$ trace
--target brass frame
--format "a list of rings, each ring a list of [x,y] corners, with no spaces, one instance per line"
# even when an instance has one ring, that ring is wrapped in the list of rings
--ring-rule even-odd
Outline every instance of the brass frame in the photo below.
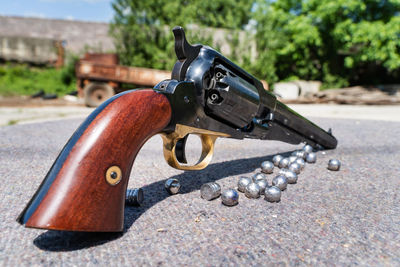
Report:
[[[166,161],[171,167],[182,170],[199,170],[203,169],[208,166],[212,158],[214,150],[214,146],[215,142],[218,137],[229,137],[229,135],[223,133],[206,130],[187,126],[179,124],[177,124],[174,132],[167,134],[162,132],[161,134],[163,141],[163,151],[164,157]],[[176,157],[175,151],[177,142],[189,134],[194,134],[199,136],[201,140],[202,146],[202,151],[201,156],[198,162],[194,165],[184,165],[180,164]]]

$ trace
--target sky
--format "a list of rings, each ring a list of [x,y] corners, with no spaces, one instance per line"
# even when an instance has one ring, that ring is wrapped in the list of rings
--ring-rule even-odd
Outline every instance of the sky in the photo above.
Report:
[[[111,5],[112,0],[0,0],[0,15],[13,16],[35,17],[44,18],[50,18],[74,20],[78,20],[102,22],[110,22],[113,16],[113,11]]]

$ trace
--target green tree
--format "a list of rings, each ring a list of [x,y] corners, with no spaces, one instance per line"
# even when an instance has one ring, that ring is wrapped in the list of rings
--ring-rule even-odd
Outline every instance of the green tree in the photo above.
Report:
[[[396,0],[278,0],[269,1],[260,0],[256,5],[254,16],[256,22],[257,42],[259,56],[255,69],[258,75],[272,81],[302,78],[300,79],[322,80],[325,86],[344,86],[350,84],[365,84],[398,82],[400,78],[400,1]]]
[[[115,0],[112,5],[115,12],[114,20],[112,24],[111,33],[115,38],[117,51],[120,56],[122,64],[163,69],[171,69],[176,60],[173,47],[173,37],[171,32],[171,28],[176,25],[187,26],[193,25],[233,29],[242,29],[248,22],[251,16],[252,1],[242,0],[222,0],[204,1],[200,0],[188,1],[166,0],[148,0],[144,1],[128,0]],[[188,31],[187,33],[190,41],[194,43],[199,42],[209,43],[204,41],[204,36]]]

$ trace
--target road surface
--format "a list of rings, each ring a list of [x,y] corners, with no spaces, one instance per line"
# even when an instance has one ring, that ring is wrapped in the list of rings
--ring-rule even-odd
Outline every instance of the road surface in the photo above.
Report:
[[[220,199],[208,202],[200,198],[199,187],[206,182],[217,181],[223,189],[235,187],[239,176],[255,174],[263,160],[270,160],[275,153],[286,154],[300,147],[272,141],[218,139],[214,158],[211,165],[203,171],[185,172],[173,169],[163,161],[161,138],[157,136],[149,140],[144,146],[136,159],[128,188],[142,187],[145,193],[145,202],[140,208],[125,207],[125,229],[122,234],[102,233],[77,233],[28,229],[16,223],[16,219],[39,185],[61,149],[82,119],[71,119],[0,127],[0,265],[7,266],[167,266],[243,265],[262,266],[273,264],[286,265],[362,265],[367,266],[400,265],[400,122],[346,119],[316,118],[312,120],[326,128],[331,127],[340,144],[336,150],[318,152],[317,164],[308,164],[300,176],[297,184],[288,186],[280,203],[272,204],[260,199],[248,199],[240,193],[239,205],[232,207],[222,206]],[[182,185],[182,193],[170,197],[162,187],[167,178],[178,178]],[[332,172],[325,169],[330,158],[336,158],[342,161],[342,169],[338,172]],[[193,155],[199,149],[192,149],[189,154]]]

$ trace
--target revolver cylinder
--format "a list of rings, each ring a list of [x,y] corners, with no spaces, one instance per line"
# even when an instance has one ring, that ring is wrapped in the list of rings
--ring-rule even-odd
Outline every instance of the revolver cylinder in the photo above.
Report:
[[[236,127],[242,128],[247,126],[255,116],[258,110],[260,102],[258,92],[256,87],[234,73],[220,64],[213,69],[213,75],[209,82],[209,87],[206,94],[206,113],[211,116],[214,116],[227,122],[228,122]]]

